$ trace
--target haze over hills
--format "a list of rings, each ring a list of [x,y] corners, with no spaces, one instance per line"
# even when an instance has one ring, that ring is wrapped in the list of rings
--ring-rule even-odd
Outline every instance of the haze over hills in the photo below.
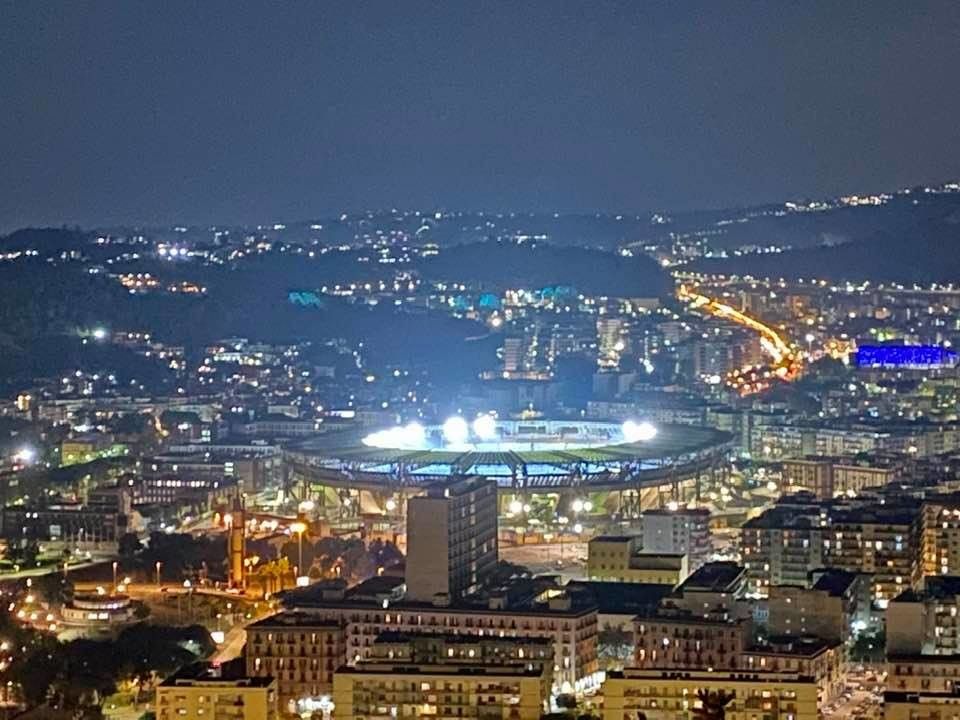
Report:
[[[74,229],[23,229],[0,238],[0,340],[8,366],[24,359],[19,352],[39,338],[73,334],[96,324],[134,326],[142,318],[165,328],[166,341],[197,345],[230,335],[265,334],[277,338],[338,336],[364,339],[394,353],[409,352],[416,338],[426,346],[438,331],[448,348],[484,332],[473,320],[402,313],[371,300],[343,299],[333,288],[393,281],[403,275],[426,282],[461,283],[498,290],[563,285],[597,295],[668,297],[673,285],[661,261],[676,270],[764,277],[807,277],[911,283],[954,282],[960,275],[960,183],[882,194],[673,215],[585,215],[386,211],[308,222],[241,227],[86,230]],[[148,277],[160,286],[190,281],[203,290],[199,296],[129,292],[116,280],[125,275]],[[325,290],[324,306],[308,310],[290,305],[286,294],[294,289]],[[179,245],[190,257],[163,255]]]
[[[954,218],[921,223],[898,232],[883,230],[865,239],[834,246],[790,250],[776,254],[757,255],[721,260],[706,260],[693,264],[694,269],[705,273],[774,278],[813,278],[837,281],[857,281],[866,280],[907,284],[956,283],[960,275],[960,223]]]

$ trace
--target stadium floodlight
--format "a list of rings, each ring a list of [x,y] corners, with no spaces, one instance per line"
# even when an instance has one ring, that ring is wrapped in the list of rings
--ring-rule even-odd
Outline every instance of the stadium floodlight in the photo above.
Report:
[[[622,433],[627,442],[634,443],[652,440],[656,436],[657,432],[656,428],[649,422],[644,422],[638,423],[632,420],[626,420],[622,426]]]
[[[426,445],[426,432],[422,425],[416,422],[411,422],[404,426],[397,426],[371,433],[362,439],[363,444],[368,446],[382,448],[424,449]]]
[[[415,421],[409,423],[403,427],[401,431],[402,441],[402,446],[408,448],[421,449],[425,447],[426,435],[425,431],[422,425]]]
[[[456,446],[465,444],[469,438],[469,428],[467,422],[460,416],[452,416],[443,423],[442,429],[443,437],[448,444]]]
[[[473,431],[478,438],[483,441],[489,441],[496,438],[497,430],[495,419],[490,414],[485,414],[477,417],[473,422]]]

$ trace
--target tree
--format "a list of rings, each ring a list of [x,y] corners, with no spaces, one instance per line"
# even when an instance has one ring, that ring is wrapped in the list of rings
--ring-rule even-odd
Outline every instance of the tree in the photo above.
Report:
[[[735,694],[729,691],[723,690],[712,691],[701,689],[697,691],[697,696],[700,702],[700,707],[695,708],[692,716],[698,720],[724,720],[726,711],[726,706],[735,698]]]
[[[62,605],[72,593],[72,583],[69,583],[62,574],[57,572],[41,575],[33,579],[33,588],[48,602],[54,605]]]
[[[29,538],[19,542],[15,541],[8,542],[5,552],[5,559],[10,563],[28,566],[32,566],[36,563],[39,552],[39,546],[38,541],[34,538]]]
[[[118,551],[121,557],[127,559],[131,559],[140,552],[143,548],[136,533],[128,533],[122,535],[118,542]]]
[[[630,659],[633,646],[630,634],[621,627],[606,625],[598,634],[598,655],[609,662],[620,663]]]

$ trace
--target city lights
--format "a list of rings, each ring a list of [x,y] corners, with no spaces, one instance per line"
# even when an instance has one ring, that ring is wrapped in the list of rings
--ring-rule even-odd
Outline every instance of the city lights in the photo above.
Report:
[[[13,457],[14,461],[19,464],[26,465],[33,463],[36,458],[36,452],[34,448],[28,446],[24,446],[15,453]]]

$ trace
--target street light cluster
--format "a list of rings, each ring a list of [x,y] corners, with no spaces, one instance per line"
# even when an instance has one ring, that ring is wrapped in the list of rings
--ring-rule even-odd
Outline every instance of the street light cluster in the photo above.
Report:
[[[479,441],[491,441],[497,437],[497,427],[495,418],[491,415],[485,414],[477,417],[471,425],[462,416],[456,415],[447,419],[441,426],[441,434],[445,445],[452,447],[460,447],[468,444],[472,433]],[[406,424],[374,432],[362,438],[363,444],[372,447],[410,449],[424,449],[428,446],[426,429],[419,423],[414,421]]]
[[[487,442],[497,439],[497,427],[496,420],[491,414],[482,414],[475,418],[470,426],[463,417],[457,415],[449,418],[442,424],[442,432],[445,443],[452,446],[461,446],[467,444],[470,438],[471,426],[474,435],[479,441]]]
[[[509,506],[509,510],[512,514],[517,515],[521,513],[521,512],[526,513],[530,512],[531,508],[530,504],[523,504],[519,499],[515,499],[510,502]]]

